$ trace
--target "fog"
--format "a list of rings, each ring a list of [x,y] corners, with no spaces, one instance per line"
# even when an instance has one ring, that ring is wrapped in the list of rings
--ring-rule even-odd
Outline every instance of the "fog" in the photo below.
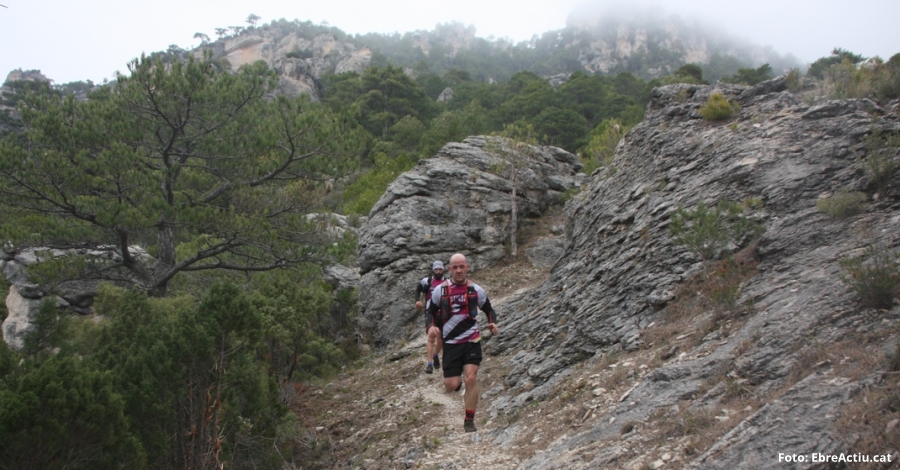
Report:
[[[381,0],[264,0],[250,3],[233,0],[159,0],[152,2],[130,2],[119,0],[0,0],[8,8],[0,8],[0,80],[12,69],[38,69],[57,83],[89,79],[97,82],[114,77],[114,71],[125,71],[128,61],[143,54],[164,50],[172,44],[189,49],[199,44],[193,33],[200,32],[214,38],[214,27],[246,26],[245,20],[251,12],[261,17],[260,24],[281,18],[331,24],[351,34],[373,32],[386,33],[433,29],[436,24],[456,21],[475,26],[479,37],[504,37],[517,41],[565,27],[568,21],[605,16],[614,8],[632,15],[645,11],[660,15],[678,14],[685,22],[704,21],[758,45],[770,46],[781,55],[790,53],[806,63],[826,55],[837,46],[865,56],[878,55],[886,59],[900,50],[900,30],[895,24],[900,15],[900,0],[859,0],[852,2],[831,0],[805,1],[744,0],[738,1],[684,0],[652,3],[645,1],[597,1],[584,4],[577,0]]]
[[[827,55],[837,46],[867,57],[879,56],[886,60],[894,54],[900,52],[900,28],[896,25],[900,17],[900,1],[896,0],[789,0],[756,0],[752,1],[704,0],[653,1],[645,0],[631,0],[627,2],[606,0],[590,0],[577,6],[569,18],[569,23],[589,23],[605,16],[625,16],[631,18],[677,16],[688,25],[695,22],[761,46],[769,46],[782,55],[790,53],[803,62],[808,63]]]

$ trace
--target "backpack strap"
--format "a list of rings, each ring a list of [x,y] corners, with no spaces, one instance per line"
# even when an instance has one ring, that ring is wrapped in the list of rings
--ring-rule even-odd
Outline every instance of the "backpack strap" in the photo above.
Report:
[[[441,299],[440,304],[443,322],[447,322],[452,315],[452,309],[450,303],[450,299],[449,288],[451,281],[449,280],[441,284]],[[477,317],[478,305],[478,294],[471,282],[467,280],[466,300],[469,316],[473,319]]]
[[[468,310],[470,317],[474,319],[477,317],[478,301],[478,295],[474,287],[467,280],[467,304]]]
[[[448,321],[452,314],[452,310],[450,304],[449,285],[450,281],[449,280],[441,284],[441,290],[440,305],[442,321],[442,324]]]

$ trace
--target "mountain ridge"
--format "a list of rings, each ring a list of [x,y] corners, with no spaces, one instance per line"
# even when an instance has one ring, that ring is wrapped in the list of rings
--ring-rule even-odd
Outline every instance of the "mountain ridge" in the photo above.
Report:
[[[475,79],[485,81],[504,81],[517,71],[530,70],[545,77],[576,72],[612,74],[627,71],[643,79],[650,79],[673,73],[681,64],[694,63],[704,67],[706,76],[713,80],[735,73],[739,67],[755,67],[768,62],[777,74],[801,65],[790,53],[783,56],[768,48],[743,43],[721,31],[688,24],[676,15],[647,21],[625,18],[608,19],[592,24],[572,23],[564,28],[547,32],[517,43],[504,38],[488,39],[476,36],[476,28],[457,22],[439,24],[431,31],[418,30],[405,33],[350,35],[335,27],[300,21],[276,20],[259,26],[218,28],[219,37],[215,41],[202,33],[196,33],[202,44],[189,50],[175,46],[150,54],[168,57],[183,57],[188,54],[199,55],[206,49],[230,61],[232,68],[262,59],[282,77],[282,93],[289,94],[307,93],[318,97],[319,82],[325,75],[350,71],[360,73],[366,66],[390,64],[407,68],[410,74],[425,63],[430,71],[442,74],[453,68],[470,71]],[[8,74],[7,80],[14,80],[23,71],[19,69]]]

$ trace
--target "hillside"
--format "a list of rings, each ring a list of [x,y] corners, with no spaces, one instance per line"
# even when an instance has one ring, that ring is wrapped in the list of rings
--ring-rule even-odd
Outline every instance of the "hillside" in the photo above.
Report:
[[[471,275],[487,285],[500,306],[501,333],[486,343],[487,359],[482,367],[478,443],[461,431],[461,397],[440,391],[439,380],[421,373],[422,335],[398,342],[331,382],[314,386],[300,396],[320,460],[308,464],[313,468],[759,468],[810,468],[812,454],[890,455],[897,461],[897,384],[893,371],[900,307],[870,308],[841,279],[850,265],[840,261],[881,249],[896,261],[900,238],[897,173],[880,187],[863,164],[884,149],[896,156],[897,148],[872,137],[873,127],[893,134],[900,130],[896,101],[883,108],[868,100],[837,100],[810,107],[799,93],[789,92],[783,76],[755,87],[676,85],[655,89],[645,120],[626,135],[610,168],[593,173],[590,184],[566,205],[565,250],[540,285],[543,275],[521,274],[523,286],[492,284],[503,264]],[[706,258],[683,244],[670,227],[678,217],[697,217],[700,201],[715,212],[723,200],[742,210],[739,220],[764,230],[726,238]],[[740,105],[739,111],[723,121],[703,120],[699,111],[715,91]],[[848,190],[866,195],[857,213],[848,215],[828,210]],[[807,462],[777,463],[779,453],[805,455]]]
[[[734,74],[740,67],[756,67],[768,62],[777,74],[801,65],[789,55],[782,57],[774,51],[740,41],[712,28],[697,24],[691,26],[678,17],[641,19],[607,15],[602,22],[576,22],[564,29],[546,32],[528,41],[513,43],[504,39],[487,39],[477,36],[475,28],[457,23],[438,25],[432,31],[417,31],[387,35],[373,34],[350,36],[336,28],[320,26],[305,22],[280,20],[257,27],[244,29],[197,48],[194,53],[209,49],[229,60],[234,67],[257,60],[264,60],[283,78],[287,91],[317,94],[316,83],[329,74],[338,74],[349,71],[360,72],[369,65],[382,67],[388,64],[405,68],[412,74],[433,73],[442,76],[453,69],[467,72],[473,79],[484,82],[507,81],[517,72],[527,70],[544,77],[567,76],[576,71],[614,75],[621,72],[628,72],[647,80],[673,73],[683,64],[692,63],[702,66],[705,74],[711,81]]]
[[[455,22],[436,25],[434,29],[387,34],[350,35],[336,27],[304,21],[279,19],[258,26],[218,28],[215,40],[200,32],[201,44],[193,49],[182,49],[176,46],[150,54],[169,60],[193,55],[199,57],[207,51],[230,62],[232,69],[261,59],[281,77],[280,92],[292,96],[303,93],[320,98],[324,81],[329,75],[350,72],[360,73],[367,67],[392,65],[402,67],[413,76],[432,73],[442,77],[452,71],[464,71],[475,80],[483,82],[505,82],[518,72],[529,71],[543,77],[567,77],[574,72],[615,75],[626,71],[645,81],[674,73],[680,66],[690,63],[700,65],[708,80],[734,75],[742,67],[757,67],[768,62],[776,74],[802,65],[786,51],[778,52],[738,39],[715,27],[675,16],[663,17],[654,16],[638,17],[610,13],[601,15],[603,21],[574,17],[567,27],[536,35],[530,40],[516,43],[504,38],[481,38],[474,27]],[[15,80],[18,75],[12,74],[7,80]]]

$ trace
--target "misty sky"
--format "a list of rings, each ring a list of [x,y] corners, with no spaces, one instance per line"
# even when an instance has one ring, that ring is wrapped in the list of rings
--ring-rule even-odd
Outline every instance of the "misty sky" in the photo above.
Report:
[[[252,2],[229,0],[160,0],[141,2],[121,0],[0,0],[8,8],[0,8],[0,82],[11,69],[38,69],[57,83],[91,79],[98,83],[114,77],[114,71],[125,71],[128,61],[142,54],[166,49],[171,43],[187,49],[200,44],[192,35],[198,31],[215,38],[215,27],[246,26],[245,19],[252,13],[262,17],[260,24],[281,18],[326,22],[351,34],[371,32],[391,33],[433,29],[435,24],[456,21],[475,26],[479,37],[505,37],[518,41],[565,26],[568,15],[580,5],[579,17],[607,9],[611,5],[626,5],[634,11],[649,7],[650,1],[620,0],[592,0],[587,8],[582,0],[264,0]],[[650,10],[679,15],[688,20],[704,17],[738,37],[745,38],[760,46],[770,46],[780,54],[791,53],[805,63],[829,54],[833,47],[841,47],[865,56],[878,55],[885,59],[900,51],[900,0],[672,0],[655,2]]]

